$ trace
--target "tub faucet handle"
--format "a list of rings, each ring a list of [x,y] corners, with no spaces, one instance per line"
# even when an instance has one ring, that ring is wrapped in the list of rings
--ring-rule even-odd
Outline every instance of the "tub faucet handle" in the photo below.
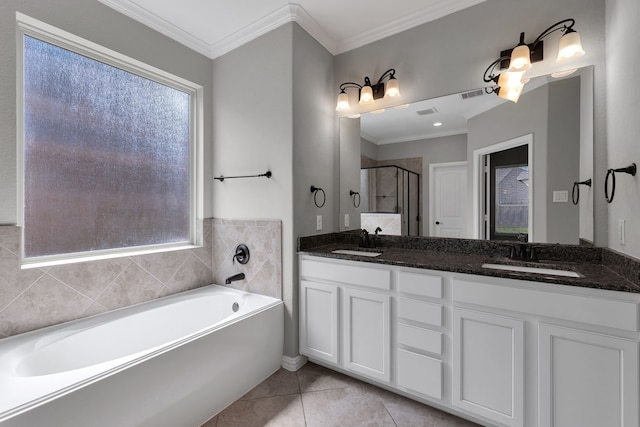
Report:
[[[237,260],[240,264],[247,264],[249,260],[250,256],[249,248],[244,244],[241,244],[236,247],[235,252],[235,253],[232,259],[233,261]]]

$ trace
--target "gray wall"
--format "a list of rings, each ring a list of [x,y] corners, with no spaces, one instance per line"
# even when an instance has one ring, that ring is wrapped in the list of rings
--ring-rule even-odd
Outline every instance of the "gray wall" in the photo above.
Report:
[[[348,194],[350,190],[360,192],[361,188],[361,177],[360,173],[361,159],[361,155],[373,154],[367,157],[375,158],[374,149],[375,145],[367,141],[368,146],[373,148],[369,151],[361,150],[360,119],[341,118],[339,122],[339,133],[340,177],[339,181],[340,203],[339,226],[340,230],[350,230],[359,229],[361,225],[360,213],[366,204],[362,194],[360,196],[360,206],[356,207],[358,202],[357,196],[355,200]],[[344,222],[345,215],[349,215],[349,226],[347,227]]]
[[[292,296],[290,308],[294,316],[285,320],[285,356],[298,356],[298,278],[296,245],[297,237],[338,231],[339,195],[337,191],[339,181],[338,132],[334,103],[333,56],[297,24],[290,24],[293,29],[293,173],[294,235],[291,241],[291,251],[283,254],[283,259],[288,259],[293,266],[292,281],[285,284],[285,295],[290,292]],[[311,184],[323,188],[326,195],[326,203],[318,209],[313,202],[313,195],[310,191]],[[322,215],[323,226],[321,231],[316,230],[316,215]]]
[[[588,51],[584,57],[574,63],[577,68],[594,64],[594,167],[597,172],[595,180],[601,186],[604,180],[602,169],[606,167],[606,150],[604,117],[605,107],[604,97],[605,81],[604,63],[605,7],[604,0],[541,0],[533,2],[528,0],[488,0],[483,3],[423,25],[340,55],[335,58],[336,82],[361,81],[365,75],[376,78],[390,67],[396,68],[403,102],[412,102],[459,92],[482,86],[482,75],[487,66],[498,56],[500,50],[510,47],[517,43],[520,32],[524,31],[529,42],[550,25],[564,18],[574,18],[584,46]],[[594,241],[600,245],[607,245],[607,208],[603,198],[596,198],[594,211],[595,231]],[[545,54],[547,61],[533,65],[531,77],[548,73],[555,65],[553,49],[547,47]],[[549,36],[546,46],[555,46],[559,36]],[[383,101],[370,108],[382,108],[388,105]]]
[[[203,86],[205,95],[204,151],[205,159],[210,159],[212,154],[211,122],[208,118],[212,109],[211,60],[95,1],[63,0],[52,2],[37,0],[3,0],[0,5],[0,99],[0,224],[15,224],[17,220],[16,159],[16,36],[15,13],[17,11],[163,70]],[[212,178],[211,161],[205,161],[204,180],[205,186],[204,215],[206,219],[212,215],[212,201],[211,196]]]
[[[580,216],[580,208],[571,202],[572,183],[578,181],[580,174],[580,159],[578,154],[580,149],[580,78],[574,78],[549,83],[548,126],[548,141],[546,166],[547,182],[546,196],[547,202],[547,243],[561,243],[578,244],[580,236],[579,220]],[[566,203],[553,202],[553,191],[560,190],[568,191],[570,201]],[[582,187],[583,197],[589,192],[588,187]]]
[[[337,231],[338,201],[336,191],[338,179],[337,144],[337,131],[333,107],[333,58],[327,51],[296,24],[291,22],[213,61],[214,110],[213,115],[214,140],[213,167],[215,174],[238,175],[261,173],[268,169],[274,174],[271,179],[253,179],[226,181],[215,185],[213,192],[213,209],[215,218],[245,218],[280,219],[283,223],[283,299],[286,305],[284,354],[292,357],[298,355],[298,291],[296,249],[296,240],[298,236]],[[322,187],[327,195],[325,206],[316,209],[310,189],[311,184]],[[316,231],[316,215],[323,215],[323,231]]]
[[[640,165],[640,85],[636,71],[640,65],[640,30],[638,26],[640,15],[640,3],[636,0],[607,0],[607,31],[606,35],[607,49],[607,141],[608,163],[597,165],[602,177],[607,168],[627,167],[632,161]],[[614,200],[609,206],[609,237],[608,246],[621,252],[640,258],[640,175],[632,176],[624,174],[615,176],[617,186]],[[626,220],[626,245],[621,245],[618,240],[618,220]],[[599,180],[595,185],[602,186],[604,180]]]

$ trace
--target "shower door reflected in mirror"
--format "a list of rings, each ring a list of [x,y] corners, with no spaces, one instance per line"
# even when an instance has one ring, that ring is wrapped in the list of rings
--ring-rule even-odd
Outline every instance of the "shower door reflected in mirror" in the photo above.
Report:
[[[395,165],[388,165],[384,166],[374,166],[361,169],[361,227],[371,233],[378,232],[389,235],[403,235],[416,236],[420,235],[420,220],[419,216],[420,196],[420,177],[417,173]]]

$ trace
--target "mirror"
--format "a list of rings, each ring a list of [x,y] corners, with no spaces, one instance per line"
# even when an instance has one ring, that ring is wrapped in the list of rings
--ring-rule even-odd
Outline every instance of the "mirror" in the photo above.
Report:
[[[418,226],[397,228],[381,226],[382,234],[409,234],[427,236],[510,239],[521,233],[528,234],[528,241],[544,243],[587,244],[593,242],[593,189],[582,184],[574,191],[574,183],[592,178],[593,160],[593,67],[586,67],[561,79],[543,76],[530,79],[517,105],[479,89],[387,109],[383,112],[364,113],[360,118],[340,118],[340,222],[342,230],[370,227],[368,213],[391,222],[390,215],[407,213],[402,221],[409,221],[417,207]],[[390,165],[398,172],[405,170],[419,174],[417,199],[402,207],[413,188],[404,188],[399,173],[389,173]],[[525,160],[501,160],[502,153],[517,146],[524,152]],[[396,197],[396,207],[379,212],[372,200]],[[391,185],[380,173],[372,175],[378,169],[393,177]],[[507,218],[520,218],[512,224],[499,224]],[[510,191],[521,196],[505,197]],[[575,206],[576,190],[580,196]],[[412,228],[418,231],[413,233],[404,231]]]

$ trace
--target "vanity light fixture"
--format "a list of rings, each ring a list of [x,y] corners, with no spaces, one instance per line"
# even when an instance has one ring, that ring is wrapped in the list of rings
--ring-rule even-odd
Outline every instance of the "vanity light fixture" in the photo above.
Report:
[[[395,69],[389,69],[378,79],[377,83],[372,84],[368,76],[364,80],[364,85],[352,82],[346,82],[341,84],[339,88],[340,90],[338,97],[336,110],[340,112],[346,112],[350,110],[349,98],[346,89],[351,88],[358,88],[359,92],[359,104],[364,105],[371,104],[377,99],[385,97],[392,97],[399,96],[399,88],[398,81],[395,76]],[[388,79],[386,90],[385,89],[384,79]]]
[[[543,52],[544,48],[543,39],[555,31],[561,31],[565,34],[560,38],[556,62],[563,63],[582,57],[585,53],[582,46],[579,34],[572,28],[575,24],[575,19],[565,19],[554,24],[541,33],[530,45],[525,42],[525,33],[521,32],[519,44],[511,49],[500,52],[500,57],[492,63],[484,72],[483,79],[485,83],[494,83],[494,87],[484,89],[489,93],[495,93],[502,98],[517,102],[525,84],[529,80],[524,77],[525,72],[532,67],[532,63],[544,60]],[[496,73],[496,67],[498,67],[507,71],[500,73]]]

